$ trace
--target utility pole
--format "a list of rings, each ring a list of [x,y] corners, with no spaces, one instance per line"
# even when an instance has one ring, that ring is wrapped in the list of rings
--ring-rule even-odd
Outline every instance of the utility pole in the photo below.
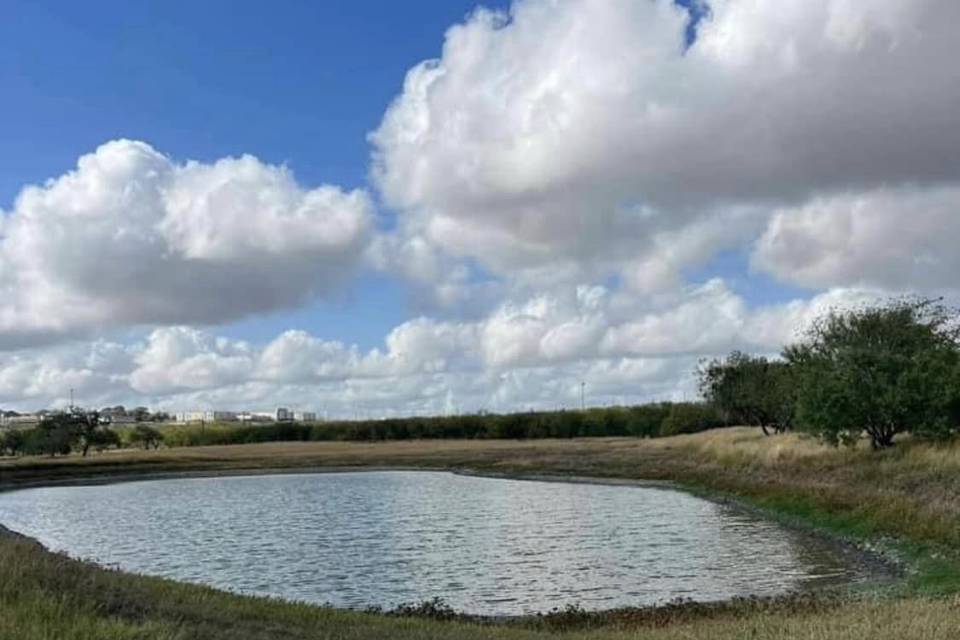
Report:
[[[581,411],[585,411],[585,381],[581,381]]]
[[[69,408],[71,412],[73,412],[74,406],[74,389],[70,387],[70,401]]]

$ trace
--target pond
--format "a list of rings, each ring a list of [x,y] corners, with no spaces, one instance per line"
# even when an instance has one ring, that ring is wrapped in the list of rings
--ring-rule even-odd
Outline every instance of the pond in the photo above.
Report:
[[[656,604],[679,598],[708,601],[751,595],[774,595],[866,579],[868,572],[853,553],[749,513],[671,489],[485,478],[441,472],[389,471],[152,480],[107,485],[42,488],[0,493],[0,524],[35,538],[51,549],[129,571],[215,586],[233,591],[348,607],[393,606],[439,597],[459,611],[484,615],[519,615],[575,604],[591,610]]]

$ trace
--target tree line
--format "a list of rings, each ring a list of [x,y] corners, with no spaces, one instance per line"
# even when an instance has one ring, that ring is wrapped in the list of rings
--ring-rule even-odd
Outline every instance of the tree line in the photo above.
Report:
[[[534,411],[506,414],[470,414],[454,416],[414,417],[373,420],[331,421],[315,423],[276,423],[264,425],[207,425],[203,429],[193,426],[171,427],[163,431],[164,443],[173,447],[253,443],[275,441],[372,441],[430,439],[523,439],[601,437],[656,437],[707,430],[724,424],[719,412],[705,403],[695,402],[679,403],[663,402],[636,406],[591,408],[584,410]]]
[[[0,452],[9,455],[63,455],[74,452],[86,455],[91,449],[97,451],[120,446],[148,448],[238,444],[280,441],[373,441],[427,439],[526,439],[624,436],[629,437],[656,437],[697,432],[725,425],[719,412],[710,405],[700,402],[662,402],[636,406],[592,408],[586,410],[534,411],[509,414],[477,414],[436,417],[414,417],[378,420],[334,421],[314,423],[274,423],[262,425],[242,425],[223,423],[202,426],[173,426],[158,428],[144,424],[128,427],[111,427],[99,412],[74,411],[52,414],[34,428],[0,433]]]

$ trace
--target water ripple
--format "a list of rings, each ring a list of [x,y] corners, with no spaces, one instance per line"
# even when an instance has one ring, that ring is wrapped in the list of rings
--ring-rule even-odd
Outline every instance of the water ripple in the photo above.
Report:
[[[440,597],[459,610],[488,615],[515,615],[575,604],[589,608],[657,604],[679,597],[708,601],[747,595],[770,595],[862,578],[862,574],[842,553],[770,522],[681,492],[648,488],[485,479],[433,472],[374,472],[167,480],[88,487],[43,488],[0,494],[0,522],[38,539],[51,548],[135,572],[197,582],[241,592],[350,607],[389,606]]]

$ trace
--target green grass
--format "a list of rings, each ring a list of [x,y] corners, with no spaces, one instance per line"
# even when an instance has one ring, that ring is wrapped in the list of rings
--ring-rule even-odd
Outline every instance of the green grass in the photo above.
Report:
[[[907,442],[891,452],[832,450],[793,435],[764,438],[752,430],[734,429],[659,440],[603,439],[536,441],[431,441],[372,444],[344,443],[287,443],[102,454],[88,458],[0,460],[0,488],[170,472],[299,469],[341,466],[466,469],[513,475],[542,474],[673,481],[713,497],[733,497],[785,521],[813,527],[880,548],[904,561],[907,572],[891,589],[847,596],[737,602],[586,614],[575,612],[499,625],[375,615],[233,595],[211,589],[101,569],[48,552],[32,542],[0,535],[0,639],[106,638],[183,639],[417,638],[518,639],[562,636],[568,638],[677,640],[694,638],[919,639],[960,637],[960,448]]]

